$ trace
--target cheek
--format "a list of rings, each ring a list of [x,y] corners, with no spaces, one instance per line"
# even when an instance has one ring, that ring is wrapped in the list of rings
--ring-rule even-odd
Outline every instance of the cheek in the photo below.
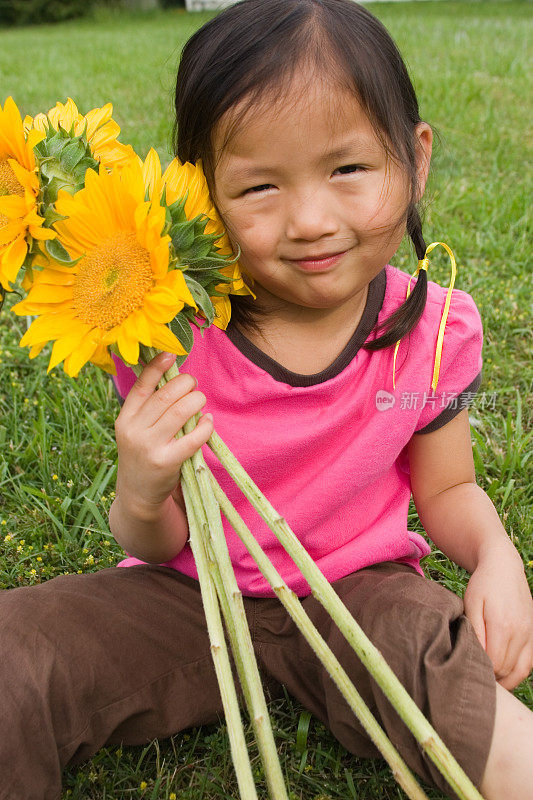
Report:
[[[265,257],[271,254],[277,243],[276,226],[272,218],[265,215],[259,215],[242,207],[238,209],[232,209],[223,216],[229,236],[233,243],[239,245],[242,251],[244,259]]]
[[[375,195],[366,198],[362,198],[363,202],[358,202],[351,207],[350,215],[354,228],[362,238],[377,238],[393,236],[398,232],[405,228],[406,212],[408,200],[403,193],[394,192],[389,194]]]

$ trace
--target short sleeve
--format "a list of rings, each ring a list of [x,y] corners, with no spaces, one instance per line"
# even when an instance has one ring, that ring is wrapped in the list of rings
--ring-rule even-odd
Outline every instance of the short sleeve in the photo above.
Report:
[[[417,424],[416,433],[429,433],[443,426],[472,403],[481,383],[483,331],[480,315],[472,297],[462,290],[453,290],[443,341],[440,369],[436,390],[428,393],[426,400]]]

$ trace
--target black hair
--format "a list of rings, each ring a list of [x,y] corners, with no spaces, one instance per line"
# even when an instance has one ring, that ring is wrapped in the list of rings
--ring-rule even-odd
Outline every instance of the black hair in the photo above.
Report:
[[[181,162],[202,160],[208,182],[212,185],[215,165],[212,138],[215,127],[225,112],[240,103],[239,121],[265,92],[278,93],[279,87],[290,80],[302,63],[313,64],[322,72],[326,66],[334,71],[336,81],[343,81],[357,97],[389,155],[405,168],[411,184],[411,198],[405,213],[406,228],[419,260],[425,256],[425,247],[420,216],[414,199],[417,192],[417,160],[415,126],[421,122],[416,94],[399,51],[386,29],[367,9],[352,0],[241,0],[214,17],[193,34],[183,49],[177,76],[175,104],[174,150]],[[408,299],[378,327],[386,332],[364,346],[375,351],[389,346],[410,332],[417,324],[425,307],[427,292],[426,270],[422,270]],[[256,320],[262,313],[250,297],[230,295],[233,320],[242,326],[259,329]]]

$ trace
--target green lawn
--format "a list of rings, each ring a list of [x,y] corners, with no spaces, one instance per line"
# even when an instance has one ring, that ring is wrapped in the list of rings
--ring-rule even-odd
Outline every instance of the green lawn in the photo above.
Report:
[[[426,198],[425,233],[427,241],[446,240],[459,258],[457,286],[471,292],[481,312],[485,330],[483,391],[471,414],[478,478],[493,500],[531,575],[533,536],[531,525],[532,487],[529,468],[531,399],[530,290],[528,286],[531,232],[527,226],[527,199],[531,194],[527,132],[532,113],[526,87],[531,70],[526,45],[531,33],[531,11],[526,3],[420,2],[369,4],[393,34],[405,56],[418,92],[422,115],[440,135]],[[112,425],[118,409],[110,383],[96,369],[87,369],[76,382],[58,371],[46,376],[46,354],[31,362],[16,345],[24,329],[24,319],[0,316],[0,460],[1,588],[39,582],[65,572],[93,571],[116,563],[121,553],[106,527],[107,511],[112,498],[116,458]],[[0,102],[11,93],[22,112],[33,114],[71,96],[84,111],[112,99],[123,136],[143,157],[151,145],[169,160],[174,73],[182,43],[209,15],[170,11],[131,16],[100,11],[93,18],[61,25],[0,31]],[[238,797],[224,726],[205,726],[144,747],[103,750],[80,770],[66,773],[64,797],[95,800],[127,798],[205,800]],[[275,733],[292,800],[391,799],[404,797],[383,762],[363,762],[350,755],[290,697],[270,703]],[[461,595],[468,576],[437,552],[425,561],[427,573]],[[404,246],[394,263],[411,271],[414,258]],[[524,682],[516,694],[533,709],[533,689]],[[446,260],[438,256],[435,279],[448,283]],[[258,779],[263,774],[253,745],[253,761]],[[428,791],[430,798],[441,798],[440,793]]]

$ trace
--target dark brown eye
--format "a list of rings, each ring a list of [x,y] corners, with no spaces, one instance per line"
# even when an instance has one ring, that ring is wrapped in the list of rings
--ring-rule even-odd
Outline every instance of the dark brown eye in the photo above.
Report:
[[[354,164],[350,164],[337,168],[334,172],[342,174],[350,174],[359,171],[363,171],[366,169],[360,165]]]
[[[243,194],[251,193],[255,193],[267,190],[269,188],[273,185],[270,184],[262,184],[264,185],[259,185],[245,190]]]

